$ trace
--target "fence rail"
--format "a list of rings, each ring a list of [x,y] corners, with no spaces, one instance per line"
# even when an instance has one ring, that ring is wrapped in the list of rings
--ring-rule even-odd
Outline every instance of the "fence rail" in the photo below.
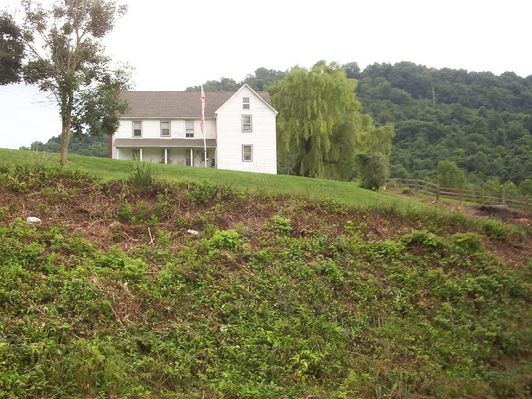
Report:
[[[461,201],[465,201],[483,205],[500,206],[524,211],[528,213],[532,213],[530,198],[524,197],[514,198],[508,197],[504,189],[499,195],[479,189],[463,189],[441,186],[438,184],[419,179],[387,178],[387,184],[391,186],[393,185],[407,187],[415,192],[434,197],[438,201],[442,197]]]

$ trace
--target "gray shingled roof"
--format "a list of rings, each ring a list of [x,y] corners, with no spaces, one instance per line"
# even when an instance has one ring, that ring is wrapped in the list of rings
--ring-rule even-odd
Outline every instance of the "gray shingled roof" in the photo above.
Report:
[[[185,147],[203,147],[204,144],[203,139],[177,138],[117,138],[114,142],[114,146],[119,147],[130,147],[134,148],[145,147]],[[216,147],[216,139],[206,139],[206,143],[207,147]]]
[[[128,101],[129,109],[121,118],[176,118],[199,117],[201,111],[200,92],[172,91],[126,91],[121,94],[122,98]],[[206,101],[205,108],[205,117],[214,117],[214,112],[236,92],[216,91],[218,92],[205,92]],[[266,102],[270,103],[270,98],[268,92],[257,92]]]

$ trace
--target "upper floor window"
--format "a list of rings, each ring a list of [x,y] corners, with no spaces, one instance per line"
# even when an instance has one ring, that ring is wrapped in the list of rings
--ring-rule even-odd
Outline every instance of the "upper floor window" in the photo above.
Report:
[[[246,132],[252,132],[252,115],[242,115],[242,132],[248,133]]]
[[[242,161],[245,162],[252,162],[253,160],[253,146],[251,145],[242,145]]]
[[[161,121],[160,123],[161,133],[160,131],[161,136],[164,136],[169,137],[170,135],[170,121]]]
[[[140,121],[133,121],[133,137],[142,137],[142,122]]]
[[[194,137],[194,121],[192,120],[186,120],[186,137],[189,138]]]
[[[250,109],[250,98],[248,97],[243,97],[243,109]]]

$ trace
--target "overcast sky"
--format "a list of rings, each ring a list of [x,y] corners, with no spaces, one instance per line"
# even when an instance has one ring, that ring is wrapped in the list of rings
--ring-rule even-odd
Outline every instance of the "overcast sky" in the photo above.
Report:
[[[210,0],[196,1],[156,0],[122,0],[129,6],[129,10],[106,41],[108,52],[117,60],[129,63],[134,69],[134,88],[140,90],[178,90],[223,76],[239,80],[259,67],[284,70],[296,65],[308,67],[320,59],[342,63],[356,61],[362,68],[372,63],[410,61],[432,67],[462,68],[472,71],[491,71],[498,74],[508,70],[524,77],[532,74],[532,24],[532,0],[344,0],[296,1]],[[35,140],[44,141],[60,132],[60,124],[56,109],[47,98],[33,88],[20,85],[0,86],[0,147],[13,148],[28,146]],[[18,6],[20,0],[0,0],[0,10],[7,7],[12,10]]]

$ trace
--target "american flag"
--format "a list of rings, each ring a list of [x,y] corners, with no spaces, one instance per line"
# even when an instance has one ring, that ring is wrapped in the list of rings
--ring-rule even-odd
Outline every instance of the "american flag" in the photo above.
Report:
[[[205,120],[205,95],[203,90],[203,86],[201,86],[201,108],[200,123],[201,131],[203,136],[204,148],[204,166],[208,168],[207,151],[206,140],[204,118]]]
[[[202,134],[204,134],[204,117],[205,99],[205,95],[203,90],[203,86],[201,86],[201,107],[200,122],[200,126]]]

